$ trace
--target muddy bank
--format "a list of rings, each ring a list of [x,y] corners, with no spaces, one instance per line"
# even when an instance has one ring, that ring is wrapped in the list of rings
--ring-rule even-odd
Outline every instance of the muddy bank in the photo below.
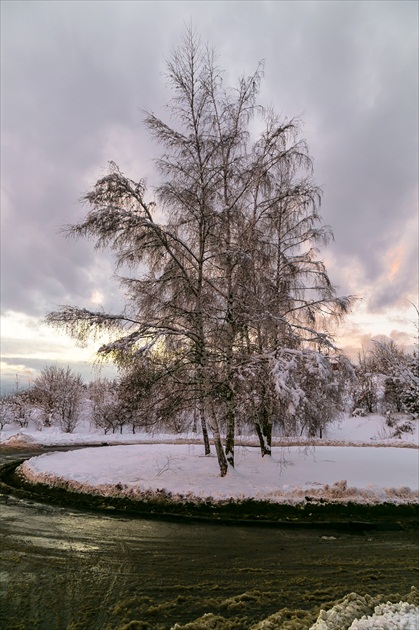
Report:
[[[4,494],[12,494],[16,496],[65,507],[134,517],[158,519],[186,522],[203,522],[233,525],[259,526],[282,528],[329,528],[339,530],[376,530],[419,529],[419,504],[398,505],[387,503],[373,505],[350,503],[344,504],[330,503],[307,496],[305,503],[300,506],[281,504],[252,500],[213,502],[209,500],[189,501],[180,502],[171,500],[170,494],[163,492],[146,494],[140,499],[133,499],[125,497],[106,497],[96,494],[89,494],[44,484],[29,483],[26,479],[17,473],[16,468],[25,460],[20,460],[3,466],[0,470],[0,491]]]

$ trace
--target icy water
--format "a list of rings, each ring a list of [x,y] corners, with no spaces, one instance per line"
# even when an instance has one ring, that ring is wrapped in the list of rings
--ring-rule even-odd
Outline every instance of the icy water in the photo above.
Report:
[[[418,541],[414,532],[393,531],[387,532],[371,531],[353,534],[321,530],[282,530],[214,525],[174,523],[107,516],[54,507],[2,495],[0,499],[1,519],[0,628],[5,629],[99,629],[169,629],[177,623],[183,625],[211,612],[222,618],[216,628],[248,629],[280,609],[291,624],[277,627],[308,628],[316,618],[321,607],[330,607],[338,599],[353,591],[362,594],[406,594],[412,585],[418,585]],[[20,452],[16,459],[27,455]]]

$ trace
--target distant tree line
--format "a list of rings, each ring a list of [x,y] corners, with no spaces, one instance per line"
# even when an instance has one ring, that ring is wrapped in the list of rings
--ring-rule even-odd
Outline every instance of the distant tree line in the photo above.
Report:
[[[241,435],[257,434],[259,438],[262,456],[270,453],[269,444],[264,444],[259,428],[265,421],[264,436],[269,432],[270,444],[272,436],[309,437],[322,437],[331,423],[338,420],[343,411],[359,416],[366,416],[370,413],[380,413],[386,416],[389,430],[394,428],[393,436],[398,437],[404,429],[409,430],[409,419],[419,419],[419,352],[407,353],[391,340],[375,342],[371,350],[360,352],[357,364],[353,365],[341,355],[337,357],[329,357],[310,350],[284,350],[274,367],[260,363],[246,366],[240,373],[241,385],[237,399],[237,433]],[[124,369],[116,380],[97,379],[87,384],[68,367],[50,366],[43,369],[31,386],[0,397],[0,429],[15,423],[22,428],[32,423],[39,429],[55,428],[71,434],[83,420],[92,429],[101,429],[104,434],[147,431],[156,434],[167,433],[171,434],[188,433],[203,437],[197,402],[174,380],[169,382],[165,376],[169,367],[162,367],[162,356],[154,360],[149,356]],[[219,421],[221,440],[225,441],[228,425],[220,417]],[[395,421],[398,413],[406,416],[406,426]],[[215,414],[219,412],[216,399],[212,409]],[[221,405],[224,394],[220,391]]]

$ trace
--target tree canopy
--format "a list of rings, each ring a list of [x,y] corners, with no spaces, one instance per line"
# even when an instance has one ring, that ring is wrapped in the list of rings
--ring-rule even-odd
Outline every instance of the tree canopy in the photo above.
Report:
[[[93,239],[96,247],[111,249],[127,299],[125,311],[116,315],[66,305],[47,316],[47,321],[83,340],[96,331],[111,331],[113,339],[99,348],[99,355],[110,357],[123,368],[134,370],[146,359],[150,373],[158,374],[157,387],[166,389],[165,406],[173,393],[173,409],[189,409],[200,417],[206,452],[210,449],[207,426],[211,429],[222,476],[234,462],[234,438],[239,412],[247,395],[252,402],[253,414],[263,453],[269,453],[270,434],[284,392],[276,386],[285,351],[295,353],[307,368],[323,370],[328,360],[332,382],[335,375],[327,355],[334,352],[329,323],[347,314],[352,298],[338,297],[317,249],[332,237],[331,228],[323,225],[319,214],[322,192],[312,179],[312,162],[306,142],[300,138],[301,120],[283,120],[273,111],[257,103],[264,67],[260,63],[252,76],[241,76],[234,88],[227,88],[213,50],[203,45],[192,29],[187,31],[179,48],[173,52],[167,63],[167,78],[173,95],[168,105],[170,118],[165,122],[148,111],[144,122],[154,140],[163,148],[156,165],[160,183],[150,192],[145,181],[130,179],[111,161],[109,171],[83,198],[89,209],[83,222],[66,228],[69,235]],[[249,391],[244,375],[254,374],[254,387]],[[316,361],[308,352],[320,354]]]

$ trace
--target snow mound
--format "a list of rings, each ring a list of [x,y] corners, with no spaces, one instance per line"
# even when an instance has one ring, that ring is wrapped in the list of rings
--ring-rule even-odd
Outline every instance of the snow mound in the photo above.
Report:
[[[360,619],[354,621],[350,627],[350,630],[369,630],[373,629],[388,630],[417,630],[419,626],[419,608],[406,602],[401,602],[394,604],[389,603],[376,606],[373,616],[364,616]]]
[[[362,596],[352,592],[328,611],[322,610],[315,624],[309,630],[418,630],[419,608],[416,604],[401,601],[396,603],[387,602],[375,605],[377,600],[368,595]]]
[[[19,432],[10,436],[3,442],[3,446],[9,446],[18,447],[37,444],[37,440],[29,434]]]
[[[417,590],[413,587],[411,591],[406,597],[407,601],[401,601],[397,604],[389,602],[383,603],[384,599],[382,595],[374,596],[351,593],[340,600],[329,610],[322,610],[316,622],[312,626],[307,625],[310,614],[308,610],[305,615],[300,614],[289,617],[289,609],[284,609],[251,626],[250,630],[301,630],[309,628],[313,630],[417,630],[419,617],[418,596]],[[234,621],[211,613],[207,613],[195,620],[184,625],[176,623],[170,630],[233,630],[236,626]]]
[[[371,614],[374,609],[374,600],[368,595],[362,596],[355,593],[350,593],[339,603],[334,606],[329,610],[321,610],[318,618],[316,622],[309,630],[341,630],[349,628],[353,621]]]

